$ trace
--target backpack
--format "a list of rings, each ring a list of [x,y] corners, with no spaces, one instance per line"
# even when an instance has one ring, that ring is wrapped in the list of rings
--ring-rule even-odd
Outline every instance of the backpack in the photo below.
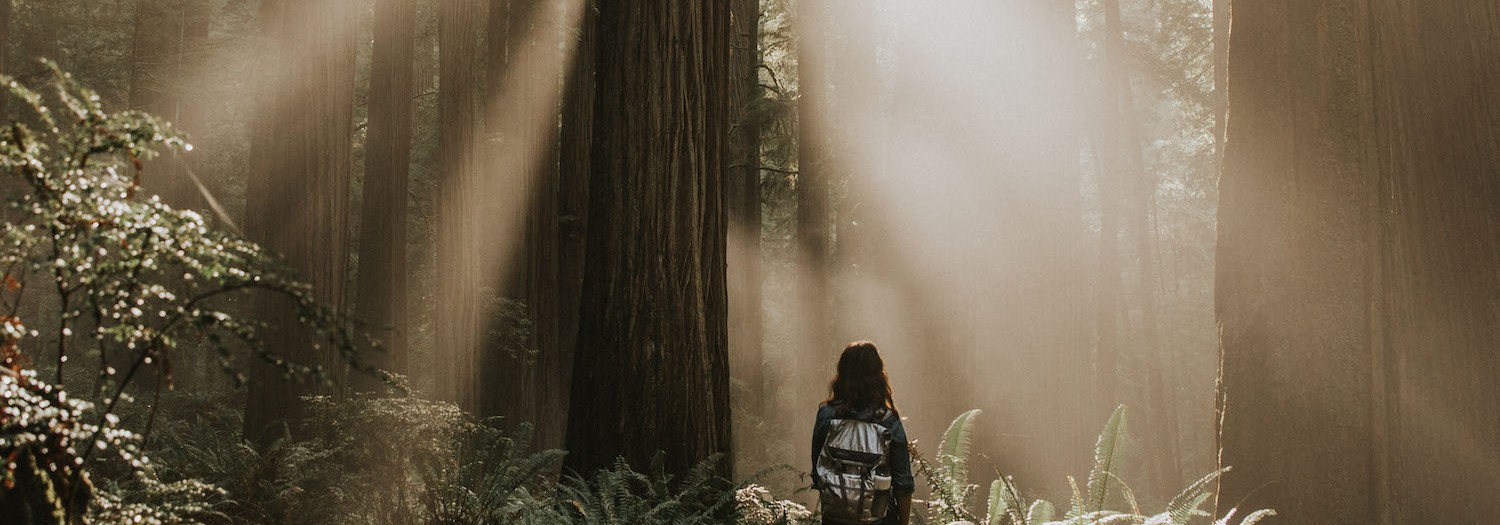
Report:
[[[836,415],[830,422],[829,430],[815,469],[823,514],[826,520],[838,523],[863,524],[875,523],[885,518],[888,513],[891,500],[891,479],[887,462],[888,453],[891,447],[891,433],[889,428],[876,423],[889,415],[888,411],[881,409],[875,411],[870,421]]]

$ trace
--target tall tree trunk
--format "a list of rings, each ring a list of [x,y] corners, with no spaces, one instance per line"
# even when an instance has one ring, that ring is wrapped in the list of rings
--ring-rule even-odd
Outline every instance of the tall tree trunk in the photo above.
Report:
[[[1288,523],[1379,523],[1370,494],[1377,478],[1372,470],[1376,440],[1372,435],[1371,305],[1375,298],[1366,280],[1368,261],[1379,252],[1371,238],[1377,188],[1366,153],[1370,138],[1367,38],[1360,0],[1313,2],[1282,0],[1236,3],[1231,45],[1230,108],[1221,192],[1215,304],[1221,332],[1220,463],[1236,470],[1221,481],[1220,505],[1274,506]]]
[[[537,358],[550,337],[548,322],[556,317],[545,311],[548,297],[534,295],[544,277],[530,272],[547,272],[556,267],[534,259],[549,247],[545,214],[550,212],[535,191],[547,185],[548,163],[527,159],[521,164],[506,165],[509,157],[523,154],[528,143],[539,139],[529,127],[512,125],[524,111],[532,111],[541,101],[532,99],[530,90],[506,90],[510,86],[532,81],[539,74],[534,61],[525,59],[543,48],[536,41],[534,27],[544,22],[538,19],[550,2],[530,1],[490,0],[486,45],[487,99],[484,104],[486,174],[500,181],[497,190],[508,195],[531,195],[514,201],[522,204],[501,210],[507,224],[520,230],[518,250],[504,255],[508,260],[482,262],[506,266],[506,274],[500,277],[497,293],[502,297],[524,303],[533,331],[520,348],[484,344],[480,349],[483,390],[480,411],[486,416],[501,415],[511,424],[535,421],[537,414],[536,390]],[[486,330],[503,333],[516,331],[515,320],[486,311]]]
[[[479,412],[481,399],[476,378],[480,368],[479,344],[486,296],[482,284],[477,225],[481,195],[478,195],[483,111],[479,90],[481,59],[480,45],[485,11],[484,4],[470,0],[442,0],[439,4],[439,24],[440,72],[438,180],[439,198],[437,214],[438,242],[437,265],[439,282],[434,320],[436,347],[436,395],[472,412]]]
[[[728,249],[729,337],[732,375],[744,383],[745,402],[740,405],[754,414],[760,414],[763,388],[762,364],[762,287],[760,267],[762,224],[760,192],[760,129],[753,110],[761,98],[759,83],[759,4],[757,0],[735,0],[732,5],[730,72],[730,168],[726,199],[730,223],[730,243]]]
[[[1051,421],[1053,442],[1037,447],[1050,457],[1048,464],[1054,471],[1083,472],[1089,468],[1089,457],[1077,453],[1092,448],[1100,420],[1089,409],[1095,405],[1093,366],[1093,339],[1088,327],[1091,320],[1087,242],[1080,156],[1085,139],[1085,121],[1088,96],[1083,50],[1077,39],[1077,5],[1046,1],[1034,2],[1043,14],[1042,31],[1052,36],[1051,48],[1060,56],[1046,67],[1037,81],[1049,87],[1050,99],[1042,104],[1059,112],[1051,121],[1036,122],[1032,127],[1044,149],[1036,155],[1049,161],[1044,166],[1035,210],[1046,226],[1029,232],[1030,242],[1042,248],[1031,264],[1050,280],[1036,287],[1044,298],[1033,315],[1053,368],[1036,378],[1043,381],[1057,381],[1063,389],[1043,404],[1042,409],[1030,422]],[[1061,480],[1054,479],[1058,490],[1062,490]]]
[[[585,261],[591,138],[594,94],[594,61],[595,1],[573,2],[571,9],[581,9],[581,13],[565,17],[576,22],[575,56],[567,71],[562,105],[556,190],[557,240],[555,287],[552,291],[556,318],[554,327],[556,340],[555,352],[539,357],[541,401],[539,410],[538,441],[540,446],[562,448],[565,444],[569,408],[570,386],[578,334]]]
[[[1496,105],[1495,88],[1500,80],[1500,15],[1490,3],[1455,0],[1427,1],[1367,2],[1369,29],[1374,45],[1374,116],[1379,167],[1377,209],[1390,214],[1376,223],[1384,226],[1380,271],[1372,277],[1382,298],[1384,326],[1371,337],[1376,362],[1374,422],[1378,453],[1386,452],[1374,466],[1383,483],[1365,494],[1385,497],[1379,507],[1387,523],[1481,523],[1500,515],[1500,500],[1493,496],[1500,479],[1494,444],[1500,442],[1500,383],[1500,331],[1500,215],[1499,152],[1500,105]]]
[[[829,48],[825,34],[822,38],[804,38],[799,44],[797,63],[800,95],[798,103],[798,173],[796,179],[796,242],[798,258],[797,276],[802,323],[798,343],[812,360],[813,380],[803,383],[814,385],[832,373],[833,354],[839,350],[829,333],[831,318],[829,287],[831,234],[831,190],[826,169],[829,104],[827,99]],[[814,2],[798,2],[794,12],[805,36],[830,26],[825,22],[827,6]]]
[[[1169,363],[1164,359],[1157,328],[1155,287],[1154,230],[1151,224],[1151,210],[1156,188],[1155,178],[1144,168],[1139,124],[1131,80],[1131,61],[1124,36],[1119,0],[1104,0],[1106,79],[1108,134],[1103,169],[1107,181],[1117,186],[1110,196],[1128,206],[1129,229],[1137,261],[1136,303],[1140,311],[1139,360],[1143,362],[1146,379],[1146,446],[1147,476],[1153,486],[1161,490],[1171,490],[1181,484],[1181,476],[1177,469],[1176,432],[1162,370]],[[1112,274],[1105,279],[1118,280],[1120,275]],[[1117,263],[1115,271],[1123,270]]]
[[[597,83],[590,177],[588,251],[568,429],[568,467],[583,473],[607,466],[619,455],[638,467],[648,465],[658,450],[665,451],[665,468],[681,472],[713,453],[728,452],[730,445],[725,277],[726,221],[723,194],[727,164],[729,11],[723,3],[686,1],[644,2],[609,0],[599,3],[598,34]]]
[[[1121,185],[1120,174],[1111,168],[1115,146],[1104,133],[1094,132],[1090,145],[1098,179],[1100,210],[1100,228],[1098,247],[1097,281],[1094,300],[1095,314],[1095,373],[1097,379],[1094,391],[1096,398],[1097,420],[1103,419],[1121,401],[1119,384],[1119,350],[1121,267],[1119,255]],[[1101,114],[1110,115],[1115,105],[1111,99],[1101,94],[1099,99]],[[1109,93],[1109,75],[1105,75],[1101,92]]]
[[[355,24],[349,23],[347,13],[355,7],[347,0],[272,0],[262,5],[261,15],[267,39],[260,65],[262,78],[266,80],[253,136],[251,178],[247,192],[247,216],[244,226],[247,237],[284,256],[289,266],[314,287],[316,298],[338,309],[342,297],[348,241],[348,202],[351,170],[355,60]],[[324,387],[284,382],[278,369],[254,359],[249,366],[251,375],[245,418],[246,437],[264,446],[279,436],[277,425],[299,416],[298,394],[329,391]],[[335,386],[342,382],[342,360],[325,347],[320,350],[310,345],[310,335],[300,331],[281,297],[258,300],[259,315],[278,327],[260,335],[267,348],[287,358],[322,367],[334,375]]]
[[[369,135],[366,158],[357,285],[356,315],[384,335],[383,353],[372,354],[372,365],[400,374],[406,374],[408,333],[406,250],[407,199],[413,116],[412,98],[417,5],[414,0],[379,0],[375,7],[374,44],[368,100]],[[380,386],[372,381],[361,380],[363,389],[375,389]]]
[[[194,0],[165,0],[154,2],[139,2],[136,7],[131,70],[130,107],[167,119],[177,129],[191,134],[204,133],[202,95],[195,90],[205,65],[206,49],[210,21],[206,7]],[[144,182],[148,190],[161,196],[164,202],[180,209],[203,210],[207,202],[187,171],[196,164],[191,156],[179,160],[168,156],[152,162]]]

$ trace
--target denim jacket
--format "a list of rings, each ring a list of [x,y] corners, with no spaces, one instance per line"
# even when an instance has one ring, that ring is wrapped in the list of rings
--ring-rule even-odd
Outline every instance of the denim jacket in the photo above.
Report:
[[[915,483],[911,466],[908,438],[898,414],[892,412],[883,420],[875,422],[891,430],[891,445],[887,459],[892,479],[892,495],[897,498],[910,495],[915,491]],[[831,420],[835,418],[838,408],[824,404],[818,407],[813,433],[811,458],[814,471],[828,434]],[[872,410],[864,410],[854,414],[855,417],[870,417]]]

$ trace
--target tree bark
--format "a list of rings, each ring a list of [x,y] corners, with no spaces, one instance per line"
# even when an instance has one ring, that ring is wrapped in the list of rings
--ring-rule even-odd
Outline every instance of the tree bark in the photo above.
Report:
[[[1500,509],[1494,490],[1500,483],[1494,443],[1500,443],[1500,388],[1495,379],[1500,373],[1500,272],[1500,186],[1497,182],[1500,116],[1494,93],[1500,79],[1500,17],[1493,4],[1483,2],[1398,0],[1366,3],[1368,31],[1373,41],[1375,150],[1379,151],[1376,208],[1389,215],[1381,217],[1383,256],[1375,276],[1385,326],[1372,335],[1377,403],[1371,417],[1376,422],[1377,451],[1387,451],[1374,468],[1384,482],[1366,494],[1386,495],[1383,519],[1390,523],[1476,523],[1494,520]]]
[[[1237,469],[1221,482],[1220,500],[1275,507],[1288,523],[1465,523],[1486,521],[1500,509],[1490,493],[1498,480],[1489,444],[1500,440],[1500,420],[1492,408],[1497,401],[1494,322],[1500,315],[1497,277],[1500,194],[1491,176],[1497,170],[1495,129],[1500,115],[1481,93],[1496,80],[1496,28],[1468,3],[1369,2],[1350,0],[1313,3],[1289,1],[1236,3],[1231,40],[1228,126],[1221,196],[1217,311],[1221,328],[1220,461]]]
[[[619,455],[637,467],[647,466],[658,451],[665,451],[664,467],[678,473],[714,453],[728,453],[730,445],[725,277],[726,221],[723,194],[727,164],[729,11],[723,3],[682,1],[642,2],[610,0],[599,3],[598,30],[597,83],[590,177],[588,249],[568,430],[568,467],[581,473],[607,466]]]
[[[502,210],[507,224],[521,231],[517,245],[523,248],[509,254],[508,260],[484,262],[504,265],[507,273],[501,277],[497,293],[502,297],[523,302],[533,332],[518,349],[485,344],[481,349],[481,383],[487,385],[481,394],[481,413],[487,416],[504,416],[510,425],[537,420],[537,358],[551,339],[549,321],[555,317],[543,303],[549,300],[543,275],[532,275],[533,271],[544,273],[556,268],[539,259],[550,246],[546,215],[551,212],[536,192],[548,185],[549,163],[528,159],[519,164],[507,164],[508,157],[523,154],[528,143],[539,139],[529,127],[512,125],[526,111],[530,111],[542,101],[533,99],[531,90],[506,90],[508,86],[526,82],[540,74],[534,62],[523,59],[542,48],[534,39],[533,25],[548,3],[535,1],[490,0],[487,34],[485,124],[486,172],[500,182],[496,190],[509,195],[527,195],[531,197],[515,200],[521,205]],[[484,319],[489,331],[504,333],[516,331],[515,320],[487,311]]]
[[[371,365],[400,374],[408,374],[407,351],[408,332],[407,293],[407,201],[413,118],[412,95],[417,10],[414,0],[379,0],[375,7],[374,43],[367,108],[369,121],[360,236],[356,315],[383,336],[383,351],[371,355]],[[368,391],[381,388],[374,380],[362,379],[360,386]]]
[[[273,0],[262,5],[261,18],[267,42],[260,63],[261,78],[266,80],[261,96],[262,110],[254,125],[245,235],[270,250],[283,255],[288,265],[313,287],[315,298],[335,308],[340,308],[347,257],[355,63],[355,25],[348,22],[347,13],[355,7],[347,0]],[[300,414],[298,394],[330,392],[329,387],[286,383],[278,369],[252,359],[245,422],[246,437],[264,446],[280,436],[279,424],[294,420]],[[260,335],[267,349],[289,359],[324,367],[333,377],[335,389],[342,383],[344,363],[331,349],[311,346],[311,335],[300,329],[280,297],[257,300],[258,318],[270,321],[274,328]]]
[[[439,79],[441,94],[439,101],[438,206],[438,248],[437,261],[439,287],[434,321],[436,345],[436,396],[475,413],[479,413],[481,395],[476,377],[480,369],[479,345],[486,293],[482,288],[481,263],[478,246],[479,171],[481,166],[483,110],[479,89],[481,60],[480,41],[483,32],[484,4],[468,0],[442,0],[439,4]]]
[[[559,157],[557,192],[557,227],[558,243],[555,298],[556,302],[556,354],[541,356],[542,417],[538,422],[538,442],[540,446],[562,448],[566,438],[571,380],[578,335],[585,260],[589,194],[590,149],[595,85],[594,78],[594,61],[595,1],[587,0],[573,4],[583,13],[567,18],[578,22],[575,58],[567,72],[558,145]]]

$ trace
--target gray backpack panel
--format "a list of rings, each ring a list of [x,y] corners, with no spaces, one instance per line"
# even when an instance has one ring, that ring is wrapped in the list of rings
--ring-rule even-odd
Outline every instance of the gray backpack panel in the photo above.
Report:
[[[887,459],[891,443],[890,429],[876,423],[857,419],[835,419],[831,420],[828,435],[820,455],[815,474],[820,482],[820,500],[824,517],[834,522],[860,524],[875,523],[886,517],[889,509],[891,493],[891,478],[888,470]]]

